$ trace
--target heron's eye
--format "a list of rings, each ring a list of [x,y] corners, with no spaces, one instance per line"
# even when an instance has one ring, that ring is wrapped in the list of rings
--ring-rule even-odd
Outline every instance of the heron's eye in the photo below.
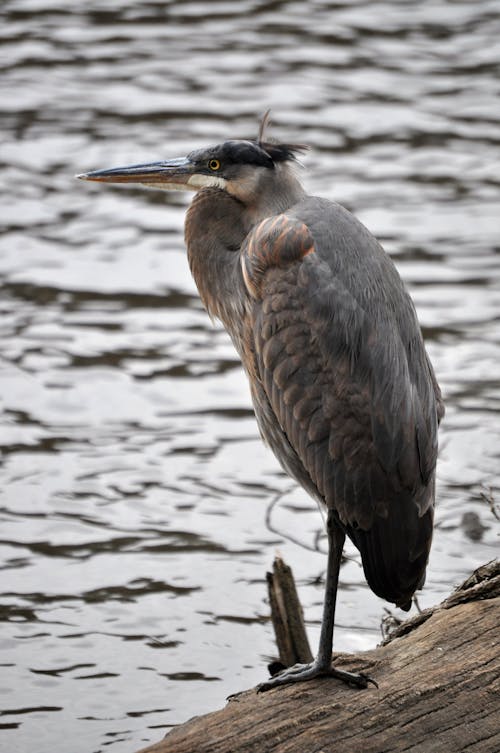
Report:
[[[220,161],[216,159],[212,159],[208,161],[208,166],[211,170],[216,171],[220,169]]]

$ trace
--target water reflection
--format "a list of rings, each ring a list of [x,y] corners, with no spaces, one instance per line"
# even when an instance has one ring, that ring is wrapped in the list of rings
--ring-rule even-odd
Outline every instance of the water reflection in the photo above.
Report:
[[[422,607],[438,601],[473,568],[496,554],[499,525],[484,495],[498,499],[500,381],[498,167],[494,160],[500,115],[496,52],[500,15],[494,1],[414,3],[352,1],[296,3],[89,2],[79,8],[62,0],[5,0],[0,11],[2,100],[0,277],[2,281],[0,359],[1,429],[1,684],[4,691],[0,727],[17,750],[65,751],[70,737],[75,753],[125,744],[130,751],[160,737],[168,726],[223,704],[224,697],[262,679],[267,657],[275,652],[265,599],[265,573],[278,547],[297,574],[312,643],[318,640],[324,567],[319,512],[285,478],[258,437],[245,381],[226,335],[206,319],[189,274],[181,240],[185,199],[131,188],[100,191],[73,181],[73,174],[95,167],[178,155],[224,137],[255,135],[257,115],[272,105],[277,137],[310,143],[305,181],[309,191],[335,198],[356,211],[394,257],[410,287],[447,401],[439,471],[437,530]],[[343,566],[337,648],[361,650],[377,642],[384,605],[368,591],[356,556]]]

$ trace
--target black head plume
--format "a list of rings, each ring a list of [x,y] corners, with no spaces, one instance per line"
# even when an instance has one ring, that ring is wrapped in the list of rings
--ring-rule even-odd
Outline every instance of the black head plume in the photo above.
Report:
[[[264,136],[270,122],[270,115],[271,111],[269,108],[263,115],[259,125],[258,137],[257,141],[260,146],[264,142]]]
[[[292,161],[296,161],[299,155],[307,151],[310,148],[304,144],[296,144],[276,143],[265,140],[266,132],[270,122],[270,115],[271,111],[269,108],[264,114],[260,122],[257,141],[258,146],[270,157],[273,162]]]

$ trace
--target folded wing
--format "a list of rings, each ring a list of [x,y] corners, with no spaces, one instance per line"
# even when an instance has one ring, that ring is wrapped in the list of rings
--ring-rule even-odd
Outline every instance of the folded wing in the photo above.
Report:
[[[252,302],[250,323],[253,341],[251,369],[258,382],[252,392],[261,430],[285,468],[310,492],[311,488],[332,509],[361,553],[366,576],[371,588],[382,597],[404,607],[423,580],[431,540],[438,422],[441,410],[439,390],[425,351],[414,309],[392,263],[360,223],[347,235],[341,233],[345,210],[329,203],[331,219],[327,229],[313,225],[309,206],[264,221],[250,234],[242,254],[243,277]],[[363,267],[362,246],[369,241],[372,253],[366,255],[371,268]],[[344,267],[341,259],[351,253]]]

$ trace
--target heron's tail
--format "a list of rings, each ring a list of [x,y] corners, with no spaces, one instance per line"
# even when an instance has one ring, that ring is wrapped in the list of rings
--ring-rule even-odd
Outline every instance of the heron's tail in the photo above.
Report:
[[[365,576],[371,589],[380,597],[407,611],[411,608],[411,599],[416,590],[422,587],[425,581],[425,574],[432,537],[433,521],[433,505],[420,517],[417,506],[412,499],[400,499],[397,504],[392,505],[387,518],[375,516],[373,524],[369,530],[347,528],[347,533],[360,552]]]

